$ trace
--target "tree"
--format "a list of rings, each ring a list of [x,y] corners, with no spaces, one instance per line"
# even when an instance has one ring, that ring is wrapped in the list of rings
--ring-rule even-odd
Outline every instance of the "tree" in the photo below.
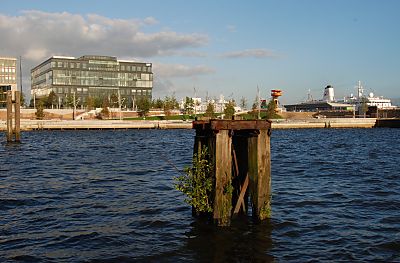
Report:
[[[44,105],[43,100],[39,100],[37,104],[37,108],[35,113],[36,119],[42,120],[45,116],[44,111]]]
[[[109,110],[109,101],[107,97],[104,97],[103,100],[102,109],[100,113],[100,116],[102,119],[106,117],[107,118],[109,118],[110,111]]]
[[[228,104],[225,105],[224,114],[225,115],[224,118],[227,119],[232,119],[233,115],[234,117],[235,109],[235,105],[233,101],[229,101]]]
[[[186,97],[185,99],[184,106],[184,110],[185,114],[192,114],[194,110],[194,100],[192,98]]]
[[[258,96],[259,95],[257,95],[254,101],[252,106],[252,110],[254,111],[259,109],[260,101],[258,100],[260,100]]]
[[[69,94],[67,96],[66,94],[65,101],[66,107],[69,108],[74,106],[74,100],[73,95]]]
[[[94,107],[96,108],[100,108],[101,106],[102,108],[103,100],[101,97],[97,96],[95,97],[94,98]]]
[[[159,98],[152,101],[152,108],[162,109],[164,107],[164,103],[166,103],[161,99]]]
[[[20,95],[20,103],[21,107],[24,107],[26,102],[25,100],[25,96],[23,92],[21,92]]]
[[[57,104],[57,98],[58,98],[54,91],[52,90],[49,94],[47,98],[46,99],[46,103],[45,101],[46,107],[50,108],[50,106],[53,110],[55,104],[56,106]]]
[[[252,110],[251,114],[254,119],[259,119],[260,115],[260,99],[258,95],[257,95],[254,101],[252,106]]]
[[[95,106],[95,99],[93,97],[89,96],[88,96],[86,100],[86,106],[88,111],[91,111]]]
[[[150,111],[151,103],[150,99],[148,97],[144,96],[141,96],[136,102],[137,107],[139,112],[141,116],[146,117],[147,113]]]
[[[209,102],[206,109],[205,116],[208,117],[212,118],[215,117],[215,111],[214,104],[210,102]]]
[[[274,100],[272,98],[267,105],[265,113],[265,116],[263,116],[263,119],[277,119],[281,118],[281,116],[277,114],[276,109],[276,105]]]
[[[110,104],[112,108],[115,108],[119,106],[118,101],[119,103],[118,95],[114,93],[112,93],[110,97]]]
[[[170,116],[172,111],[173,110],[178,108],[179,106],[179,104],[176,99],[174,95],[170,96],[172,97],[166,96],[163,102],[163,109],[166,116]]]
[[[241,97],[240,102],[240,106],[242,109],[246,109],[247,107],[247,99],[245,97]]]

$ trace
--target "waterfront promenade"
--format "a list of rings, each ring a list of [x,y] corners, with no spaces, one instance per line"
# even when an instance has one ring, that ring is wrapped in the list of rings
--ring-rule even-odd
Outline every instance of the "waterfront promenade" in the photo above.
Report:
[[[128,120],[35,120],[21,119],[21,130],[25,131],[34,130],[86,130],[135,129],[192,129],[192,121],[166,121]],[[308,128],[371,128],[375,126],[376,120],[375,118],[355,119],[331,118],[329,119],[311,119],[289,120],[273,120],[272,125],[272,129],[285,129]],[[6,131],[6,121],[0,121],[0,131]]]

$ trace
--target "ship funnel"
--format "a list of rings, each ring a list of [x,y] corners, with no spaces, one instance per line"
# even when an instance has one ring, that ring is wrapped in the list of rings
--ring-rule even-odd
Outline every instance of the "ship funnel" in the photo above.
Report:
[[[334,88],[330,85],[328,85],[324,90],[323,101],[331,102],[334,101]]]

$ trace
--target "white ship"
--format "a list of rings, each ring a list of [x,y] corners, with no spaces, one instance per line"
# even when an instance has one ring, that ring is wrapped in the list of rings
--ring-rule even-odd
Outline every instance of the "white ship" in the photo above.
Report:
[[[357,97],[352,94],[348,97],[345,98],[345,102],[357,105],[362,105],[360,104],[365,103],[369,106],[375,106],[379,109],[392,109],[397,107],[391,104],[391,100],[386,98],[380,97],[375,96],[372,92],[368,94],[368,96],[364,95],[364,89],[361,84],[361,81],[358,81],[358,85],[356,86],[357,92]]]

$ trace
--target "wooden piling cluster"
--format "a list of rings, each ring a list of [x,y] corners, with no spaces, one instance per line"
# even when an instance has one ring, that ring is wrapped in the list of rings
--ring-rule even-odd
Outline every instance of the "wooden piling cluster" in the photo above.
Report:
[[[6,132],[7,142],[20,142],[21,138],[20,133],[20,91],[12,91],[10,90],[6,92],[6,96],[7,118],[7,130]],[[13,110],[14,107],[14,112]],[[14,118],[14,123],[13,121]]]
[[[250,202],[253,217],[259,220],[263,220],[270,217],[271,207],[271,177],[270,144],[271,122],[264,120],[212,120],[208,121],[197,121],[193,122],[193,127],[196,131],[194,147],[194,155],[199,153],[205,147],[208,149],[210,161],[214,164],[214,170],[215,188],[213,192],[213,208],[212,217],[217,224],[221,226],[229,225],[232,216],[248,213]]]

